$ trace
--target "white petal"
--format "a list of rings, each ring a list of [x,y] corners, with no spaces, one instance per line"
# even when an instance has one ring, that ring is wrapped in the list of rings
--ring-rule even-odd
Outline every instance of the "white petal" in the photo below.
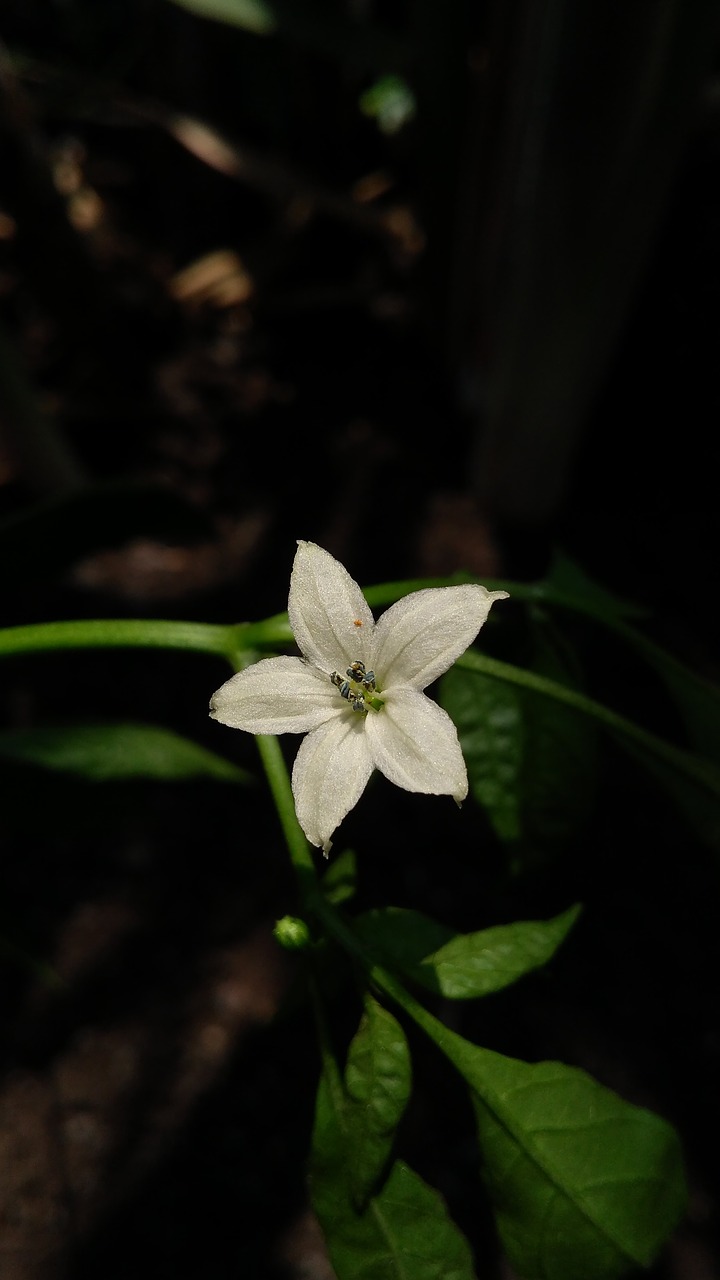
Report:
[[[262,660],[231,677],[211,698],[210,716],[224,724],[256,734],[281,734],[287,732],[308,732],[335,715],[342,715],[344,710],[337,691],[326,676],[297,657],[276,657]]]
[[[485,621],[494,600],[506,598],[508,593],[503,591],[488,591],[484,586],[468,584],[441,588],[428,588],[406,596],[388,609],[376,623],[370,663],[377,676],[380,690],[395,684],[409,685],[416,690],[421,690],[447,670],[472,642]]]
[[[366,734],[373,764],[393,783],[406,790],[432,794],[450,794],[459,802],[466,797],[468,789],[467,773],[455,726],[446,712],[423,694],[410,689],[397,687],[383,692],[385,707],[378,713],[369,712],[366,717]]]
[[[339,562],[322,548],[311,542],[299,541],[291,576],[288,608],[290,624],[297,643],[303,654],[313,663],[329,673],[336,669],[343,674],[348,665],[355,660],[367,661],[374,624],[373,616],[358,585]]]
[[[348,710],[338,717],[314,730],[301,743],[293,768],[292,786],[298,820],[309,841],[327,853],[331,846],[330,835],[358,801],[373,770],[364,730],[365,717]]]

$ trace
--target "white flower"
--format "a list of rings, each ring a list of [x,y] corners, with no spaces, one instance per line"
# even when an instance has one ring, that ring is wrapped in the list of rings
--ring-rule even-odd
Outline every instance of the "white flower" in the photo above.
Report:
[[[421,691],[448,669],[473,640],[486,619],[493,601],[508,596],[505,591],[489,591],[479,584],[423,589],[396,602],[376,622],[360,589],[342,565],[318,545],[300,540],[291,575],[288,608],[290,624],[303,658],[288,656],[264,659],[233,676],[212,696],[211,716],[224,724],[256,734],[306,733],[294,763],[292,786],[298,820],[309,841],[328,854],[331,834],[358,801],[374,769],[378,769],[392,782],[408,791],[452,795],[459,804],[468,794],[467,772],[453,721]]]

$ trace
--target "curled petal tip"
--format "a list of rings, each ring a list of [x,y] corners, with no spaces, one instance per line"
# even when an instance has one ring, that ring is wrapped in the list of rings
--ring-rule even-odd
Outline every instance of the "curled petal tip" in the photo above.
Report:
[[[458,808],[462,808],[462,803],[466,800],[468,793],[468,786],[467,775],[462,786],[462,787],[453,793],[453,799]]]

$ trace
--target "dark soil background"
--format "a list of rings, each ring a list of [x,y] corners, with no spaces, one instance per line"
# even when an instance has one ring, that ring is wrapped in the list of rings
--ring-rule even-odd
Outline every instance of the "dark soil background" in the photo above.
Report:
[[[0,568],[2,625],[81,617],[260,618],[282,610],[297,537],[323,544],[363,583],[456,572],[528,580],[543,575],[558,547],[607,589],[646,608],[645,631],[695,670],[716,678],[720,621],[716,602],[720,275],[720,131],[713,28],[702,5],[688,5],[673,47],[693,50],[674,80],[671,112],[646,97],[655,170],[626,120],[612,133],[613,77],[584,134],[570,107],[594,24],[564,33],[558,81],[546,83],[554,148],[538,154],[538,220],[512,220],[514,165],[532,67],[533,4],[434,18],[425,4],[319,5],[326,19],[354,23],[358,40],[323,36],[298,17],[266,38],[151,0],[128,5],[6,0],[0,15]],[[7,765],[0,808],[0,1277],[4,1280],[160,1280],[171,1275],[286,1280],[332,1276],[303,1183],[318,1057],[296,962],[273,942],[272,923],[297,904],[278,826],[263,787],[247,793],[217,784],[84,784]],[[655,785],[605,745],[595,806],[577,840],[559,856],[515,871],[479,809],[460,830],[439,801],[397,793],[377,778],[341,835],[360,855],[359,905],[411,905],[465,929],[552,913],[583,900],[583,921],[549,969],[481,1006],[441,1010],[465,1034],[507,1054],[572,1062],[679,1127],[692,1189],[688,1216],[650,1274],[656,1280],[718,1278],[717,864]],[[0,669],[3,727],[129,719],[166,725],[256,771],[254,744],[207,721],[208,697],[227,674],[222,663],[190,655],[129,651],[23,657]],[[472,1119],[448,1069],[417,1042],[415,1099],[401,1137],[405,1156],[442,1192],[476,1250],[479,1276],[506,1277],[479,1182]],[[596,697],[681,742],[673,711],[635,662],[587,624],[570,626]],[[387,134],[357,104],[407,38],[420,43],[407,73],[418,100],[417,117]],[[603,156],[618,137],[636,139],[639,191],[603,181]],[[338,1040],[352,1033],[358,1011],[339,976],[336,1003]],[[482,643],[509,661],[515,604]],[[643,9],[634,52],[658,37]],[[592,47],[611,69],[615,47],[611,30]],[[366,35],[379,23],[388,42],[379,54]],[[630,257],[611,250],[631,226]],[[602,307],[580,269],[604,287]],[[557,293],[542,283],[557,262]]]

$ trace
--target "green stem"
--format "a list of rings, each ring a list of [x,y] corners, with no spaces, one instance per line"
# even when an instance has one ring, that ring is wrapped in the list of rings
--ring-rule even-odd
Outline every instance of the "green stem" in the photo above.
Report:
[[[551,697],[600,722],[610,731],[636,744],[716,796],[720,793],[720,773],[712,763],[675,747],[603,705],[572,689],[525,669],[516,667],[471,650],[469,650],[457,660],[457,666],[520,686],[546,697]]]
[[[175,649],[218,655],[234,661],[239,649],[245,647],[242,627],[169,620],[143,619],[93,619],[53,622],[0,629],[0,657],[65,649],[137,647]]]
[[[310,846],[297,820],[289,775],[282,751],[277,737],[270,735],[256,735],[256,741],[269,785],[278,813],[292,863],[297,875],[305,906],[348,953],[361,963],[368,972],[371,981],[394,999],[423,1026],[423,1018],[435,1021],[411,995],[383,968],[374,963],[350,927],[321,891]]]
[[[359,962],[368,977],[368,981],[407,1013],[426,1034],[441,1046],[445,1046],[451,1034],[444,1025],[423,1007],[390,972],[374,962],[343,917],[322,893],[310,847],[297,821],[289,776],[278,738],[268,735],[257,735],[256,741],[275,803],[306,909],[350,956]],[[319,999],[316,992],[316,1016],[321,1017]]]
[[[0,657],[65,649],[134,647],[176,649],[221,656],[237,669],[258,657],[258,651],[281,648],[294,641],[286,613],[259,622],[230,625],[155,619],[102,619],[65,621],[13,627],[0,630]],[[716,796],[720,793],[720,775],[715,767],[704,759],[677,748],[643,729],[599,703],[554,681],[470,650],[458,660],[458,665],[523,687],[566,704],[604,724],[607,729],[672,767]],[[390,603],[420,586],[448,584],[448,579],[385,584],[371,588],[366,593],[371,603]],[[543,599],[543,588],[506,583],[514,595],[529,601]],[[656,661],[666,657],[659,649],[655,654]],[[708,696],[715,696],[717,691],[708,688]],[[558,596],[558,603],[567,603]]]
[[[316,910],[318,899],[324,900],[320,894],[315,866],[310,847],[297,819],[289,776],[278,738],[272,735],[256,735],[256,741],[271,792],[274,799],[294,869],[298,878],[304,901],[310,909]]]

